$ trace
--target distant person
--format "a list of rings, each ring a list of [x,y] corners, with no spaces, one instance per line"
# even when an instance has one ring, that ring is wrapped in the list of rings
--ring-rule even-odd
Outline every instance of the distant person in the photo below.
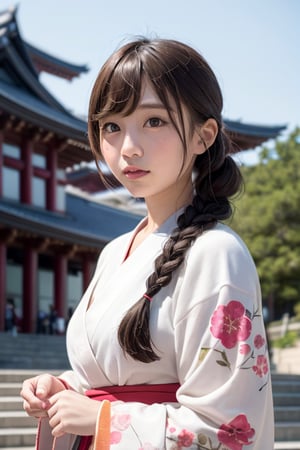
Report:
[[[15,335],[17,332],[17,327],[18,317],[17,319],[15,304],[14,299],[9,298],[7,301],[5,311],[5,331],[11,333]]]
[[[43,310],[39,309],[41,310],[38,310],[37,321],[37,333],[40,334],[47,334],[49,329],[49,319],[47,313]]]
[[[57,313],[53,305],[51,305],[53,304],[49,305],[49,313],[48,317],[49,323],[49,334],[54,335],[52,334],[57,334]]]
[[[59,377],[49,374],[39,375],[24,382],[22,392],[24,407],[29,415],[42,418],[38,440],[40,450],[52,449],[52,437],[56,437],[57,448],[87,450],[95,440],[95,449],[128,450],[196,449],[241,450],[274,450],[274,430],[271,381],[259,282],[253,261],[243,241],[223,222],[232,215],[231,200],[239,191],[242,181],[240,172],[231,155],[234,151],[222,121],[222,96],[216,77],[202,56],[189,46],[176,41],[161,39],[150,40],[141,38],[122,47],[111,56],[101,69],[91,94],[88,121],[89,139],[96,161],[104,161],[118,180],[135,197],[145,199],[148,214],[134,230],[113,240],[101,253],[93,280],[71,318],[67,332],[67,346],[72,369]]]

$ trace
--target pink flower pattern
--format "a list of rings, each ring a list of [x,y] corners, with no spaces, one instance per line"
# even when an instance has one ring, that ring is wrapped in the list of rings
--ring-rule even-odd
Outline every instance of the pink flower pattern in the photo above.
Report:
[[[253,348],[246,342],[251,335],[252,327],[252,321],[256,314],[254,313],[252,319],[250,313],[246,310],[242,303],[236,300],[231,300],[225,305],[218,306],[212,315],[210,330],[212,334],[215,338],[219,339],[224,348],[221,350],[214,348],[212,349],[221,354],[222,360],[216,362],[222,366],[230,368],[230,364],[224,349],[231,349],[239,345],[238,352],[246,357],[240,367],[247,369],[251,368],[258,377],[262,377],[267,374],[269,370],[267,357],[262,354],[255,356],[255,349],[260,350],[266,343],[265,338],[260,334],[255,335],[253,342]],[[219,443],[218,450],[222,444],[229,450],[243,450],[244,446],[252,445],[255,431],[251,426],[245,414],[239,414],[229,422],[221,425],[217,433],[217,437]],[[169,439],[174,442],[172,450],[181,450],[189,448],[195,445],[202,448],[202,441],[208,450],[214,448],[211,439],[203,434],[197,436],[194,432],[184,429],[177,431],[176,427],[168,423],[167,427],[170,434]],[[119,443],[122,439],[122,434],[127,428],[131,426],[131,416],[128,414],[117,414],[112,417],[111,423],[112,427],[111,438],[111,445]],[[151,443],[147,442],[144,443],[140,442],[140,446],[138,450],[157,450]],[[200,361],[204,360],[208,352],[208,347],[202,351]],[[255,364],[251,363],[251,367],[245,367],[251,361],[256,358]]]
[[[255,364],[252,368],[255,373],[260,377],[262,377],[267,374],[269,370],[267,358],[263,355],[258,355],[256,361],[256,366]]]
[[[257,349],[259,349],[265,345],[265,341],[264,337],[259,334],[257,334],[254,339],[254,344]]]
[[[218,444],[213,444],[212,440],[209,437],[202,433],[197,435],[194,433],[185,429],[182,429],[177,436],[168,436],[175,444],[170,448],[173,450],[183,450],[183,448],[196,448],[210,450],[218,450],[226,447],[226,450],[242,450],[246,446],[253,444],[252,438],[255,436],[255,431],[251,426],[245,414],[239,414],[227,423],[223,423],[219,428],[217,432]],[[169,427],[170,432],[173,427]],[[138,450],[144,450],[143,448]]]
[[[244,343],[240,345],[240,349],[239,350],[240,354],[246,355],[250,353],[251,352],[251,348],[249,344],[246,344]]]
[[[111,425],[114,429],[115,428],[120,431],[123,431],[128,428],[131,422],[131,416],[128,414],[117,414],[113,416],[111,420]]]
[[[178,444],[179,448],[185,447],[186,448],[191,446],[192,445],[195,434],[185,429],[184,429],[179,433],[178,438]]]
[[[128,414],[116,414],[112,416],[111,421],[111,426],[113,430],[111,431],[110,436],[110,445],[117,444],[122,440],[122,432],[126,430],[131,424],[131,416]]]
[[[241,302],[233,300],[226,305],[220,305],[213,314],[211,320],[211,326],[210,330],[214,337],[220,339],[224,347],[228,349],[235,347],[238,341],[246,341],[250,335],[252,327],[251,321],[245,314],[245,309]]]
[[[243,446],[251,445],[253,443],[249,439],[253,438],[255,432],[249,423],[246,416],[243,414],[239,414],[241,415],[236,416],[232,421],[226,424],[222,424],[218,432],[218,438],[221,443],[225,445],[231,450],[242,450]]]
[[[113,444],[117,444],[121,441],[122,437],[122,433],[119,431],[112,431],[110,435],[110,444],[113,445]]]
[[[265,354],[267,351],[266,340],[264,336],[260,334],[255,335],[253,341],[253,347],[246,341],[250,338],[252,330],[252,320],[259,315],[255,311],[252,315],[245,308],[242,303],[236,300],[231,300],[225,305],[219,305],[213,313],[211,319],[210,326],[210,330],[213,336],[218,339],[223,346],[221,350],[215,347],[212,349],[222,357],[216,360],[217,365],[231,369],[230,361],[226,354],[225,349],[231,349],[239,344],[239,353],[246,357],[239,367],[245,369],[252,369],[255,374],[260,377],[267,375],[269,370],[267,357],[263,354],[256,356],[256,350],[261,350],[265,346]],[[209,347],[202,347],[199,357],[200,364],[204,360],[210,349]],[[252,362],[256,359],[256,363]]]

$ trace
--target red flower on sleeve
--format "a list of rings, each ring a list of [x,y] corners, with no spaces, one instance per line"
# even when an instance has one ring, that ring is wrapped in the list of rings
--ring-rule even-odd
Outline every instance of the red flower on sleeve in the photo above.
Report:
[[[265,344],[265,340],[263,336],[259,334],[257,334],[254,339],[254,344],[257,349],[259,349]]]
[[[225,348],[231,349],[236,345],[238,341],[246,341],[250,335],[252,327],[251,321],[245,313],[245,308],[240,301],[231,300],[227,305],[220,305],[214,312],[211,319],[211,327],[210,329],[213,336],[220,339]]]
[[[267,374],[269,370],[267,357],[263,355],[258,355],[257,357],[256,364],[252,368],[255,373],[260,377],[262,377]]]
[[[241,415],[236,416],[232,421],[226,424],[222,424],[218,432],[218,438],[221,443],[225,445],[231,450],[242,450],[243,446],[251,445],[252,441],[249,440],[255,435],[255,431],[248,422],[247,417],[243,414],[239,414]]]
[[[184,429],[179,433],[178,438],[178,445],[180,448],[185,447],[190,447],[193,443],[193,438],[195,437],[194,433]]]

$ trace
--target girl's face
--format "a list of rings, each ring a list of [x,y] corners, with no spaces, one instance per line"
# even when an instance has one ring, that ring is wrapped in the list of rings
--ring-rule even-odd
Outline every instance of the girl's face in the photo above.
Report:
[[[143,86],[140,101],[137,107],[130,115],[112,114],[100,120],[100,143],[102,156],[114,175],[125,188],[135,197],[145,198],[146,203],[153,201],[172,202],[176,205],[189,202],[192,197],[192,181],[191,177],[194,160],[199,150],[198,146],[199,136],[192,138],[187,138],[187,152],[183,167],[184,155],[183,144],[174,126],[171,121],[168,113],[148,81]],[[187,111],[183,106],[184,119],[188,137],[189,133]],[[180,125],[175,108],[173,112],[176,123]]]

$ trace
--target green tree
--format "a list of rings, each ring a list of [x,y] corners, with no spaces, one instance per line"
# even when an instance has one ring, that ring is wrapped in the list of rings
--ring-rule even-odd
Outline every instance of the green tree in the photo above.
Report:
[[[271,150],[265,147],[261,150],[259,163],[254,166],[243,166],[242,170],[245,182],[245,188],[243,193],[235,202],[235,212],[231,225],[241,236],[248,246],[256,263],[262,286],[263,299],[273,298],[275,302],[275,311],[279,314],[291,308],[293,304],[300,301],[300,129],[296,129],[285,142],[276,141],[275,148]]]

